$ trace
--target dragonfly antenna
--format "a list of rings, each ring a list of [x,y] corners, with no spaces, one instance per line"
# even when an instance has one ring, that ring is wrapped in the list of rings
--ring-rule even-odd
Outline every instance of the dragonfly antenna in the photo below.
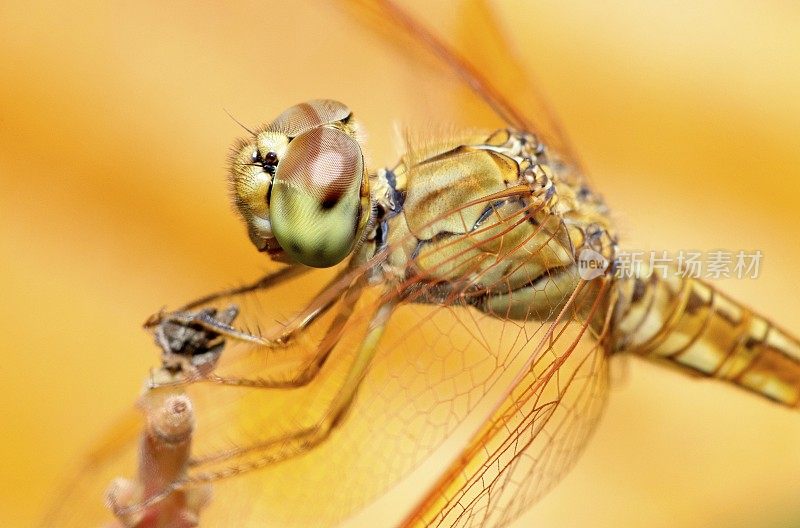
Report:
[[[236,123],[242,128],[249,133],[254,136],[256,135],[255,132],[246,126],[230,113],[227,109],[223,108],[223,111]]]

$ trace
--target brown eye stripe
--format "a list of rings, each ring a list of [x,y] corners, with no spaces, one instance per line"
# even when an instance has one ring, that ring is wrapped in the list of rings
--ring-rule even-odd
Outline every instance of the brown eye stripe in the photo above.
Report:
[[[315,198],[323,210],[334,208],[344,196],[360,189],[360,185],[363,169],[363,163],[361,153],[357,143],[350,136],[336,129],[321,127],[310,130],[298,137],[291,143],[283,160],[279,163],[277,178],[291,186],[298,185]]]
[[[322,124],[320,115],[309,103],[302,103],[294,107],[296,111],[290,116],[289,127],[289,136],[295,136],[303,132],[309,128],[313,128]]]
[[[290,137],[295,137],[315,127],[347,119],[351,113],[348,107],[336,101],[330,100],[315,100],[296,105],[286,110],[269,125],[268,129],[280,132]]]

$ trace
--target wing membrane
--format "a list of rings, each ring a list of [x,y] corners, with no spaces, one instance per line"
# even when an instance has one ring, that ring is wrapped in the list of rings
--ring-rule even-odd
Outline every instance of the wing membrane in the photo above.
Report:
[[[585,312],[586,300],[572,291],[557,291],[553,306],[573,298],[563,331],[542,320],[511,320],[488,315],[471,306],[476,294],[486,295],[507,287],[509,277],[519,272],[525,262],[540,258],[551,242],[568,244],[568,240],[554,232],[545,243],[530,245],[543,227],[531,229],[523,240],[509,235],[518,225],[529,226],[541,206],[536,202],[515,202],[531,195],[527,188],[512,188],[464,204],[432,221],[469,227],[462,214],[480,204],[494,211],[482,225],[440,247],[443,255],[421,270],[417,260],[407,260],[399,279],[365,286],[390,256],[409,245],[401,239],[371,260],[340,275],[320,296],[337,299],[333,307],[318,317],[289,346],[270,350],[243,339],[231,339],[213,375],[225,378],[242,377],[250,381],[234,387],[199,381],[186,388],[194,403],[197,427],[192,445],[195,461],[189,471],[189,482],[238,477],[215,485],[215,499],[202,518],[208,525],[223,525],[231,514],[243,525],[269,520],[276,526],[334,525],[380,495],[423,462],[464,424],[481,422],[486,404],[504,400],[512,389],[529,400],[545,388],[556,387],[557,394],[539,398],[548,405],[536,407],[530,438],[553,433],[546,426],[567,404],[561,403],[567,388],[593,382],[591,376],[579,376],[580,383],[560,383],[561,369],[537,370],[537,366],[556,361],[574,348],[578,339],[565,330],[570,324],[585,332],[593,316]],[[274,450],[276,440],[319,422],[336,396],[375,313],[387,302],[400,304],[348,415],[322,444],[301,455],[274,464],[264,450]],[[242,327],[255,335],[276,335],[274,321],[293,304],[291,293],[305,276],[278,283],[273,289],[223,297],[212,304],[219,310],[234,302],[242,308]],[[287,379],[326,342],[334,344],[327,360],[312,383],[290,389],[262,389],[253,387],[263,380]],[[550,449],[565,449],[562,461],[573,459],[578,450],[555,439],[543,444]],[[513,436],[506,427],[496,427],[492,440],[503,443]],[[460,274],[443,284],[434,277],[442,269]],[[518,205],[501,215],[494,207],[502,199]],[[349,314],[348,300],[351,290],[358,294],[352,314],[342,319],[342,308]],[[574,414],[592,424],[594,415],[580,405]],[[548,275],[528,277],[530,283],[553,280]],[[532,364],[533,378],[515,375]],[[588,401],[596,405],[601,398],[598,391],[592,390]],[[567,437],[576,432],[574,422],[566,424]],[[518,383],[520,379],[536,382],[531,388]],[[315,272],[329,279],[334,272]],[[540,460],[533,448],[529,458]]]
[[[143,424],[140,416],[131,409],[107,434],[104,439],[92,448],[89,455],[80,461],[74,474],[63,489],[56,493],[52,506],[42,521],[41,526],[46,527],[56,526],[68,528],[73,527],[101,526],[112,517],[104,502],[104,497],[110,486],[113,479],[122,476],[133,476],[136,471],[138,440]]]
[[[547,340],[545,353],[531,365],[519,382],[515,385],[496,412],[417,509],[406,521],[405,526],[505,526],[515,519],[557,482],[575,460],[592,431],[604,404],[608,378],[606,356],[602,344],[604,329],[597,335],[574,315],[555,322],[549,331],[556,337]],[[598,311],[603,303],[603,290],[595,296],[593,312]]]
[[[470,306],[468,290],[458,288],[445,294],[409,263],[408,278],[391,289],[390,297],[405,292],[407,301],[396,310],[378,353],[345,422],[322,444],[303,455],[217,485],[216,493],[230,493],[229,485],[243,493],[244,485],[257,510],[252,519],[270,519],[278,526],[333,525],[381,494],[423,462],[458,428],[472,418],[482,402],[499,400],[506,392],[514,372],[529,359],[548,326],[540,321],[505,321],[482,313]],[[258,446],[283,433],[314,423],[323,413],[339,387],[372,315],[387,298],[379,286],[365,291],[327,363],[311,386],[283,392],[200,385],[191,388],[203,434],[198,430],[195,452],[200,459],[213,460],[212,464],[201,463],[191,473],[229,472],[231,467],[252,467],[263,454]],[[258,378],[275,365],[264,358],[264,352],[241,343],[240,350],[226,350],[226,361],[216,369],[222,375],[245,372]],[[323,317],[296,346],[303,351],[297,357],[307,357],[312,346],[323,341],[327,325]],[[439,265],[459,268],[466,277],[475,271],[476,261],[472,252],[455,253]],[[352,273],[367,274],[385,257],[380,257]],[[499,228],[507,230],[516,223],[514,217],[498,219]],[[492,239],[474,236],[474,246],[479,247]],[[522,209],[517,216],[524,221],[535,209]],[[216,456],[232,449],[242,454],[234,457]],[[204,519],[215,519],[213,504]],[[498,195],[484,198],[486,205],[497,199]],[[421,304],[437,299],[441,304]],[[462,210],[475,204],[463,204]],[[453,283],[472,284],[466,280]]]
[[[449,291],[408,262],[404,280],[390,286],[347,286],[361,288],[352,315],[339,323],[336,344],[316,378],[306,386],[286,390],[223,386],[203,381],[186,388],[194,403],[197,427],[193,441],[194,464],[189,473],[190,480],[238,475],[214,485],[215,499],[201,517],[207,525],[225,525],[234,515],[239,525],[257,524],[267,519],[275,526],[331,526],[382,494],[417,467],[461,427],[475,426],[484,418],[487,402],[501,401],[516,381],[515,375],[546,342],[548,354],[554,357],[575,344],[567,333],[548,334],[549,323],[536,320],[506,320],[484,314],[471,305],[477,266],[486,261],[475,257],[474,249],[483,249],[538,209],[531,205],[473,232],[469,251],[456,251],[438,265],[459,268],[465,279],[452,281]],[[339,389],[370,321],[382,304],[402,301],[390,322],[377,354],[347,416],[326,441],[307,452],[279,463],[261,464],[264,444],[318,421]],[[289,347],[267,351],[247,341],[230,340],[214,373],[220,376],[243,376],[256,381],[283,375],[308,359],[328,335],[347,294],[341,294],[339,303],[316,319]],[[219,309],[233,302],[241,306],[244,327],[255,333],[271,326],[286,306],[273,300],[297,287],[288,281],[274,290],[231,296],[215,302]],[[333,284],[359,285],[397,248],[392,246],[375,259],[353,270]],[[517,244],[505,255],[506,259],[536,258],[529,245]],[[502,274],[486,289],[498,288],[505,284]],[[496,258],[494,265],[480,271],[485,274],[508,260]],[[472,201],[447,214],[460,216],[460,211],[475,205]],[[570,324],[581,322],[579,310],[571,313]],[[487,205],[496,202],[498,195],[483,198]],[[501,194],[514,197],[513,188]],[[598,401],[598,393],[592,392],[591,401]],[[260,465],[267,466],[257,471],[246,471]],[[517,271],[511,266],[503,274]]]
[[[455,12],[456,22],[449,39],[439,32],[434,32],[398,4],[390,0],[354,0],[354,4],[372,20],[372,25],[388,39],[402,44],[404,51],[413,50],[421,55],[432,54],[461,80],[472,95],[479,97],[507,126],[532,132],[539,136],[561,160],[571,165],[579,172],[580,166],[579,160],[559,121],[510,46],[490,6],[481,0],[467,0],[448,5],[449,17]],[[475,115],[468,102],[463,111],[468,115]],[[459,85],[453,82],[452,91],[457,91]],[[443,22],[437,19],[437,27]],[[535,49],[525,53],[536,53]]]

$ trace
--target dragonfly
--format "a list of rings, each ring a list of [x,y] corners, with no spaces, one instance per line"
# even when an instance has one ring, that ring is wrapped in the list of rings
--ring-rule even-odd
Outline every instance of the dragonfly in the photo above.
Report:
[[[406,138],[406,151],[395,163],[376,169],[366,164],[356,113],[338,101],[316,100],[294,106],[235,145],[231,163],[231,188],[252,243],[275,262],[276,269],[249,285],[212,294],[147,321],[164,355],[140,402],[148,420],[138,443],[132,441],[142,424],[125,422],[115,440],[98,452],[89,472],[106,487],[119,470],[126,477],[113,481],[107,500],[118,523],[132,526],[214,524],[213,506],[224,503],[230,519],[251,519],[278,525],[331,525],[340,522],[433,460],[440,466],[399,522],[405,526],[505,526],[551,488],[575,461],[606,404],[609,356],[634,353],[697,375],[718,378],[789,407],[796,407],[800,396],[800,349],[795,338],[702,281],[657,274],[626,280],[614,277],[619,238],[602,197],[593,189],[569,142],[506,48],[488,12],[476,3],[471,14],[480,25],[471,48],[455,49],[393,3],[372,4],[365,16],[381,16],[403,41],[424,49],[460,76],[506,124],[501,129]],[[309,301],[294,292],[313,275],[328,281]],[[298,303],[295,316],[276,325],[273,321],[279,303],[281,312]],[[447,442],[456,444],[456,456],[438,461],[438,452]],[[125,458],[134,464],[126,471],[107,461]]]

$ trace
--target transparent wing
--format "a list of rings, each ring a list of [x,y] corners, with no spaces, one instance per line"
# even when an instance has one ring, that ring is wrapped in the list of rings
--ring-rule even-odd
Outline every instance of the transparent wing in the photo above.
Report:
[[[528,395],[539,393],[515,382],[529,380],[526,369],[538,376],[551,361],[574,349],[581,336],[593,337],[585,307],[593,301],[573,291],[550,290],[553,312],[571,298],[565,317],[556,325],[542,319],[510,320],[484,314],[473,307],[477,272],[481,263],[480,276],[500,272],[484,289],[485,294],[504,287],[506,278],[553,245],[532,246],[516,236],[510,249],[508,235],[515,226],[527,225],[537,209],[531,205],[499,217],[471,232],[468,244],[461,244],[435,264],[460,270],[463,280],[455,279],[446,291],[409,260],[401,282],[367,287],[364,280],[407,244],[401,239],[373,260],[334,278],[323,298],[333,292],[334,305],[318,317],[286,347],[267,351],[246,341],[229,339],[213,375],[228,378],[242,378],[254,383],[291,378],[291,372],[307,362],[325,342],[333,345],[324,365],[311,383],[298,388],[264,389],[250,385],[224,386],[205,380],[185,387],[194,404],[196,420],[188,482],[214,481],[214,499],[200,517],[205,525],[258,525],[268,520],[273,526],[331,526],[347,518],[424,463],[433,459],[439,473],[446,472],[447,458],[430,457],[450,438],[463,438],[455,447],[466,447],[469,436],[514,389]],[[319,421],[340,389],[374,314],[389,301],[398,304],[372,364],[347,415],[324,441],[306,452],[275,462],[274,442]],[[220,309],[235,302],[243,315],[237,326],[258,335],[271,335],[290,310],[302,311],[303,300],[294,295],[299,281],[330,280],[336,271],[318,271],[323,277],[291,277],[268,291],[229,296],[215,303]],[[569,384],[560,369],[553,370],[545,387],[586,393],[594,406],[603,402],[596,376],[578,375]],[[459,216],[469,208],[528,191],[511,189],[464,205],[439,217]],[[568,408],[558,392],[539,415],[543,425]],[[560,452],[561,463],[574,459],[578,443],[563,443],[557,438],[543,444]],[[595,414],[581,404],[572,413],[591,425]],[[565,423],[567,436],[582,435],[587,424]],[[119,467],[112,465],[90,479],[109,478]],[[131,458],[135,450],[134,437],[121,454]],[[494,441],[512,440],[513,432],[505,429]],[[591,374],[602,372],[604,364],[598,356]],[[505,258],[498,260],[496,250],[505,240]],[[563,233],[553,232],[548,240],[564,241]],[[536,434],[552,434],[552,428],[538,427]],[[529,278],[547,284],[550,276]],[[536,228],[527,235],[532,238],[541,232]]]
[[[607,357],[602,344],[606,326],[590,339],[584,339],[588,327],[573,316],[566,316],[548,330],[555,339],[545,341],[545,350],[509,393],[492,417],[405,522],[403,526],[499,527],[508,525],[558,482],[574,462],[591,434],[603,409],[608,385]],[[602,313],[604,290],[593,296],[596,304],[592,311]]]
[[[471,306],[472,289],[458,287],[442,292],[441,284],[429,282],[409,260],[405,281],[392,285],[388,297],[384,286],[358,288],[358,278],[369,274],[404,243],[400,241],[377,258],[336,282],[347,287],[338,297],[343,300],[357,287],[359,300],[344,324],[336,306],[314,322],[296,343],[275,356],[243,343],[225,352],[227,356],[216,372],[220,375],[268,379],[294,361],[309,357],[334,331],[336,345],[318,376],[307,387],[281,391],[196,384],[190,392],[196,404],[199,425],[194,452],[199,462],[190,472],[190,478],[239,475],[215,486],[215,494],[234,497],[204,511],[204,521],[213,525],[235,512],[254,522],[268,518],[276,526],[329,526],[341,521],[382,494],[428,459],[450,438],[482,422],[494,404],[507,398],[512,389],[538,408],[535,428],[527,434],[537,440],[526,456],[544,466],[537,483],[539,491],[554,483],[562,467],[574,460],[604,398],[605,359],[599,347],[579,343],[582,338],[590,341],[598,337],[588,323],[595,316],[584,309],[596,299],[595,312],[604,305],[598,295],[560,290],[551,301],[554,308],[573,298],[559,324],[538,320],[507,320],[482,313]],[[305,453],[279,463],[264,462],[266,454],[260,447],[318,421],[341,386],[371,319],[383,303],[399,302],[367,375],[346,418],[324,442]],[[474,273],[483,259],[471,249],[482,248],[494,259],[493,244],[535,212],[524,208],[472,233],[470,251],[457,251],[436,265],[460,269],[464,279],[451,284],[474,285]],[[225,300],[242,305],[243,316],[255,318],[244,325],[251,330],[265,324],[265,305],[272,296]],[[518,265],[538,255],[519,255],[531,249],[520,240],[517,247],[481,273],[485,275],[519,257]],[[494,442],[516,442],[511,420],[495,420]],[[474,202],[441,216],[459,215]],[[519,386],[515,383],[524,369],[530,369]],[[482,198],[484,204],[494,203],[500,196]],[[236,496],[247,502],[234,507]],[[501,288],[502,278],[491,288]],[[505,485],[506,494],[515,489]]]
[[[105,496],[113,479],[123,476],[133,476],[137,470],[137,459],[138,441],[142,427],[142,420],[139,414],[131,410],[107,433],[104,438],[89,450],[89,455],[77,463],[73,475],[66,481],[66,485],[56,493],[51,502],[51,507],[40,524],[43,527],[100,527],[111,520],[111,514],[105,503]]]
[[[507,125],[517,129],[533,132],[564,162],[580,172],[579,160],[558,119],[515,53],[489,4],[481,0],[467,0],[447,4],[446,12],[427,17],[428,26],[396,2],[389,0],[352,0],[354,5],[373,28],[408,52],[433,56],[463,82],[462,89],[470,93],[463,97],[468,100],[476,96]],[[447,36],[441,28],[445,19],[455,20]],[[463,111],[467,115],[477,115],[473,105],[466,101]],[[452,93],[459,93],[458,83],[452,82]],[[431,31],[433,22],[439,31]],[[529,55],[537,50],[525,50]],[[430,11],[436,7],[428,5]]]

